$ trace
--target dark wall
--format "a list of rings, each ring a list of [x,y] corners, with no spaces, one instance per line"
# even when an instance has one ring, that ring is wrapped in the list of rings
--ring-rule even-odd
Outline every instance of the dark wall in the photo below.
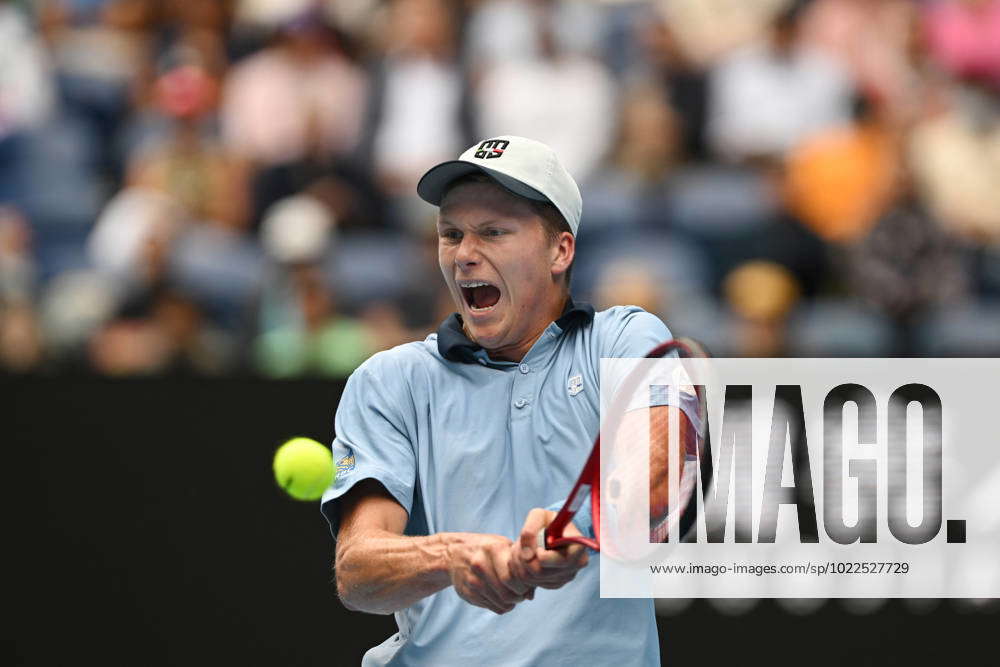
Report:
[[[364,651],[395,630],[393,619],[348,612],[338,603],[330,581],[333,544],[316,504],[289,501],[273,483],[269,464],[274,448],[291,435],[308,435],[328,444],[341,384],[317,381],[205,380],[112,381],[83,379],[0,380],[6,516],[13,522],[6,549],[15,556],[6,574],[15,589],[4,605],[12,613],[13,665],[103,664],[108,665],[356,665]],[[938,664],[943,658],[973,658],[977,664],[997,664],[991,640],[999,617],[957,612],[948,602],[926,615],[910,615],[895,601],[873,616],[851,616],[832,603],[808,618],[791,616],[766,601],[748,615],[728,617],[699,602],[680,616],[660,620],[664,655],[670,665],[713,664],[734,660],[798,666],[804,653],[811,665],[866,664]]]
[[[394,631],[392,617],[365,617],[347,612],[337,601],[331,583],[332,541],[316,504],[288,500],[273,482],[270,465],[273,448],[294,434],[330,441],[340,385],[320,382],[202,381],[109,381],[61,379],[4,384],[4,393],[13,399],[12,427],[3,428],[6,451],[17,450],[15,506],[23,524],[18,547],[25,561],[17,652],[22,665],[62,665],[83,657],[99,657],[104,664],[159,665],[317,665],[334,656],[356,656]]]

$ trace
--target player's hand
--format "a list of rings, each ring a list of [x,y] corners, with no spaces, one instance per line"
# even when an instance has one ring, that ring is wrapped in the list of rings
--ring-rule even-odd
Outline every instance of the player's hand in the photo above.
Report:
[[[538,535],[555,517],[557,513],[553,511],[537,508],[530,511],[526,519],[518,541],[512,545],[512,555],[511,568],[515,577],[527,585],[551,589],[558,589],[576,577],[577,572],[588,564],[589,558],[586,547],[574,543],[558,549],[551,550],[538,547]],[[581,535],[580,531],[572,524],[568,524],[564,534],[568,536]]]
[[[448,543],[449,571],[452,584],[460,597],[471,604],[488,609],[498,614],[503,614],[512,610],[517,603],[533,597],[534,588],[513,575],[510,564],[514,554],[514,543],[506,537],[483,534],[461,533],[452,535]]]

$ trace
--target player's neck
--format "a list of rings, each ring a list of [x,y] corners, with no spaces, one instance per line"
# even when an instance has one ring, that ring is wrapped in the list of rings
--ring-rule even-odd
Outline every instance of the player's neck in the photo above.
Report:
[[[487,349],[490,358],[499,361],[520,362],[527,354],[551,323],[558,319],[564,311],[569,298],[568,293],[562,295],[557,299],[545,310],[545,314],[540,314],[534,326],[530,329],[530,333],[520,341],[514,344],[494,349]]]
[[[514,345],[491,350],[487,350],[490,358],[496,361],[508,361],[517,363],[521,361],[541,335],[545,328],[545,327],[525,339],[524,341]]]

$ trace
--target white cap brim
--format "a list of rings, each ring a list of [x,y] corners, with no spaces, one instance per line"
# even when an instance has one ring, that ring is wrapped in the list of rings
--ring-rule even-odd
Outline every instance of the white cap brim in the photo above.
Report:
[[[512,177],[498,171],[462,160],[451,160],[439,164],[429,170],[420,180],[417,186],[418,195],[424,200],[434,205],[439,206],[449,186],[458,179],[464,176],[477,173],[482,173],[489,177],[503,187],[516,195],[538,201],[551,201],[546,196],[534,188]]]

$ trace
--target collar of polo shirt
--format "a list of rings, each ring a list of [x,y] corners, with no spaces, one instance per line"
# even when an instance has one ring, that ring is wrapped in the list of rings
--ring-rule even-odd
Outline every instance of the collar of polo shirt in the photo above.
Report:
[[[458,313],[452,313],[440,326],[437,332],[438,336],[437,343],[439,352],[443,358],[450,361],[464,363],[477,363],[478,358],[475,354],[483,348],[468,338],[464,331],[462,319]],[[565,331],[575,326],[589,322],[593,319],[595,311],[592,305],[583,302],[577,303],[570,297],[561,316],[555,323],[561,330]]]

